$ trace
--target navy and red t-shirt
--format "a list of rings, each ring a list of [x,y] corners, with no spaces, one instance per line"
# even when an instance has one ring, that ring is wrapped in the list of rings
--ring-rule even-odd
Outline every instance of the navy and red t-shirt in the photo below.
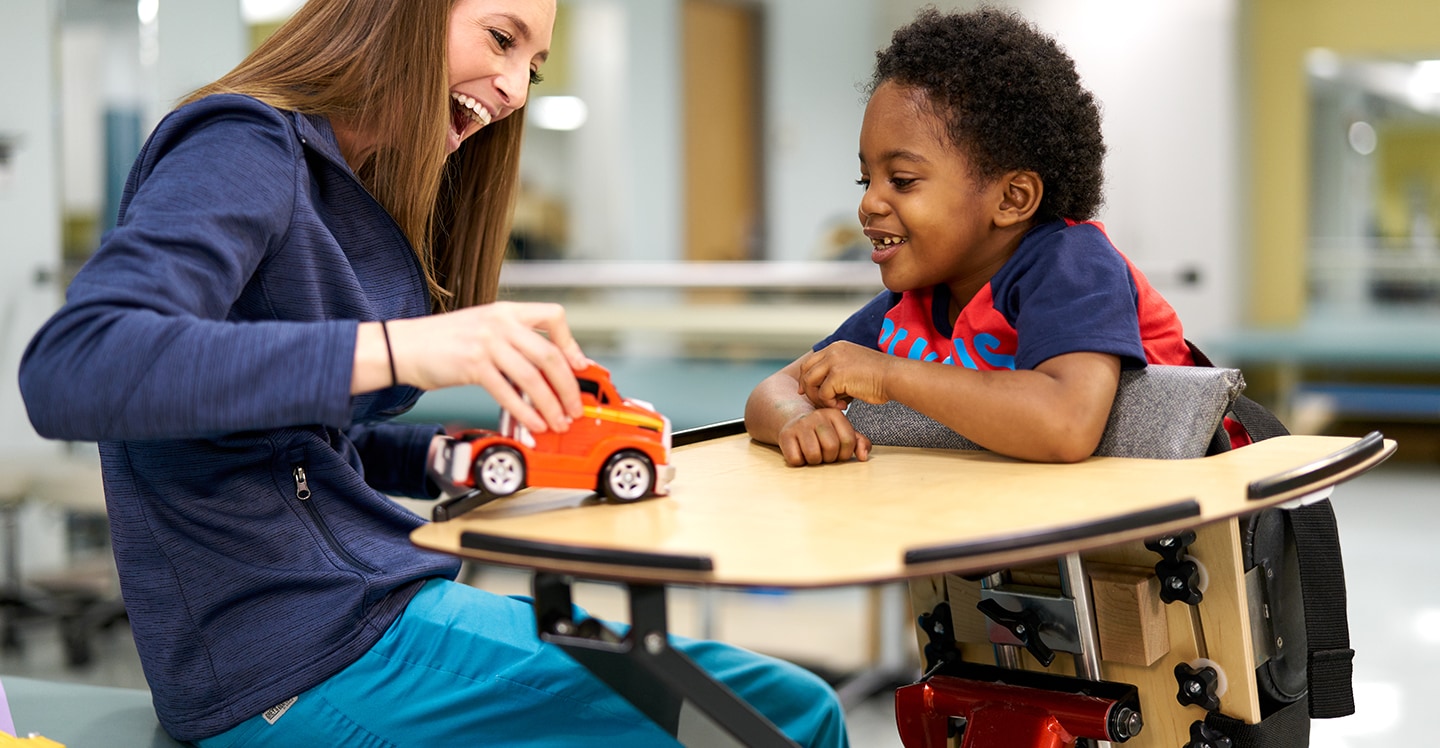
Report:
[[[844,322],[836,331],[813,347],[815,351],[842,340],[898,356],[983,370],[1032,369],[1053,356],[1076,352],[1097,352],[1117,355],[1125,369],[1141,368],[1147,364],[1195,365],[1177,314],[1137,268],[1114,247],[1099,222],[1054,221],[1036,227],[1026,234],[1014,255],[962,309],[953,326],[949,321],[950,292],[944,285],[900,293],[882,292]],[[1227,417],[1225,426],[1234,448],[1252,443],[1242,426]]]
[[[816,351],[838,340],[845,340],[894,355],[985,370],[1032,369],[1053,356],[1082,351],[1108,353],[1120,357],[1123,368],[1139,368],[1149,363],[1193,366],[1194,361],[1173,308],[1150,285],[1141,272],[1113,246],[1100,224],[1057,221],[1041,225],[1028,232],[1011,258],[964,307],[953,325],[949,324],[950,292],[944,285],[900,293],[882,292],[815,347]]]

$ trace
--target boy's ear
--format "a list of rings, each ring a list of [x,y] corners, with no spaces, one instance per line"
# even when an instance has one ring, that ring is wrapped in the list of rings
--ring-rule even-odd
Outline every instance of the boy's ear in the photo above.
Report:
[[[995,214],[995,224],[1000,227],[1014,226],[1030,220],[1038,209],[1043,196],[1043,181],[1036,172],[1025,170],[1018,170],[1007,173],[1000,178],[1001,198]]]

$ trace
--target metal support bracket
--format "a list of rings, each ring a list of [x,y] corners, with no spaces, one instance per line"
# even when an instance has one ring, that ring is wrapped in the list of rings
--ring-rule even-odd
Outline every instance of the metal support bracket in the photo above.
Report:
[[[631,626],[620,633],[593,618],[577,620],[571,594],[572,581],[568,576],[536,571],[533,582],[535,612],[540,638],[559,647],[684,745],[784,748],[799,748],[771,722],[669,643],[664,586],[659,584],[625,583],[630,600]]]
[[[1077,620],[1074,601],[1049,590],[1018,585],[1006,585],[999,587],[981,590],[981,610],[987,617],[987,630],[989,641],[994,644],[1025,646],[1043,664],[1048,665],[1054,654],[1045,655],[1053,650],[1075,654],[1081,653],[1081,645],[1077,636]]]

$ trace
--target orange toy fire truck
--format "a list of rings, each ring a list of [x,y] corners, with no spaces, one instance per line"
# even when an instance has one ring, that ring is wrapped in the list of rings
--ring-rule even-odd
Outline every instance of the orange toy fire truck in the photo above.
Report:
[[[621,397],[611,382],[609,370],[594,364],[576,373],[584,411],[565,432],[533,433],[503,411],[498,431],[472,429],[455,432],[442,457],[452,481],[461,486],[478,489],[493,497],[505,497],[529,486],[592,489],[614,502],[632,502],[650,495],[665,495],[675,470],[669,463],[672,430],[670,421],[647,402]]]

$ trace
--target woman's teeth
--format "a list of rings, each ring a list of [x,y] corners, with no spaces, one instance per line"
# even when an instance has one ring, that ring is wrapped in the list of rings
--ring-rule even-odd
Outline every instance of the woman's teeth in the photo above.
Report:
[[[491,121],[491,114],[477,101],[463,93],[451,92],[452,99],[462,106],[462,111],[481,127],[488,125]]]

